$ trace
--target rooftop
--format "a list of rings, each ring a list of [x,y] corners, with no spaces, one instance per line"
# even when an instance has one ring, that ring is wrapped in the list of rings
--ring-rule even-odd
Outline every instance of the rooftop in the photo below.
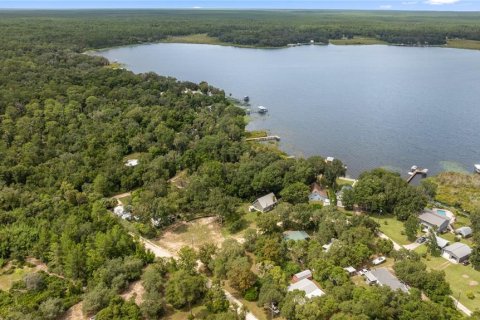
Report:
[[[443,250],[460,259],[461,258],[468,256],[472,253],[472,249],[467,245],[459,242],[455,242],[448,246],[443,249]]]
[[[304,278],[312,276],[312,272],[311,271],[307,269],[308,270],[305,270],[295,274],[294,276],[298,278]]]
[[[293,284],[288,287],[288,291],[298,290],[303,291],[305,292],[306,296],[306,297],[310,298],[316,296],[321,296],[325,294],[320,288],[318,288],[316,284],[310,280],[306,279],[303,279]]]
[[[440,215],[432,211],[428,210],[424,210],[419,216],[420,220],[427,223],[431,225],[434,225],[438,227],[442,226],[445,222],[446,221],[451,221],[448,217]]]
[[[384,268],[381,268],[373,270],[372,269],[371,273],[377,280],[380,285],[389,287],[393,290],[398,290],[398,289],[404,292],[408,292],[408,289],[406,285],[399,281],[397,277],[392,274],[388,269]]]
[[[461,234],[465,237],[466,236],[468,236],[472,234],[472,229],[470,227],[466,226],[462,227],[461,227],[455,230],[455,233],[460,234]]]
[[[266,208],[273,205],[277,202],[277,200],[274,194],[275,193],[270,193],[266,195],[261,197],[256,200],[262,208]]]

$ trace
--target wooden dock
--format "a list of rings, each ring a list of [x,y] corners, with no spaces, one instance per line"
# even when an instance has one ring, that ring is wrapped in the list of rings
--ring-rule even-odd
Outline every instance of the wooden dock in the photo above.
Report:
[[[266,141],[280,141],[280,137],[275,135],[271,136],[267,136],[255,138],[247,138],[246,141],[255,141],[259,142]]]
[[[421,174],[422,176],[426,176],[428,172],[428,169],[424,168],[426,169],[419,168],[415,168],[415,170],[411,170],[409,173],[410,176],[407,179],[407,183],[409,183],[413,180],[416,175]]]

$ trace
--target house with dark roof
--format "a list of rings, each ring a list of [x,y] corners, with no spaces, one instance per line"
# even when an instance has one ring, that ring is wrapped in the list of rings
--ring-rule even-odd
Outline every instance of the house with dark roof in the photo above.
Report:
[[[263,213],[272,210],[278,202],[276,196],[273,194],[275,193],[271,193],[261,197],[254,201],[250,207],[250,210],[253,210],[258,211]]]
[[[284,239],[287,240],[292,240],[296,241],[307,240],[310,238],[308,234],[304,231],[285,231],[283,234]]]
[[[408,287],[404,284],[394,275],[386,268],[380,268],[368,271],[364,274],[365,279],[368,284],[376,284],[382,286],[386,286],[390,287],[393,291],[400,290],[404,292],[408,292]]]
[[[472,235],[473,233],[472,228],[471,228],[467,226],[463,226],[465,227],[461,227],[455,230],[455,234],[460,235],[464,238],[466,238]]]
[[[421,224],[430,229],[436,230],[436,231],[441,233],[445,231],[448,227],[451,220],[447,217],[430,210],[424,210],[418,217],[420,221]]]
[[[448,260],[453,262],[456,263],[461,263],[469,259],[470,256],[472,252],[472,250],[468,245],[458,242],[456,242],[442,249],[442,256]]]

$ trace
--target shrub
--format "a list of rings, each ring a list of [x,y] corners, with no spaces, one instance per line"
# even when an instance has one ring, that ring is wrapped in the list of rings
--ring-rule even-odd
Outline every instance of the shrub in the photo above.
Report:
[[[256,301],[258,298],[258,291],[257,287],[254,287],[250,288],[246,291],[244,296],[245,300],[250,301]]]
[[[470,291],[466,293],[467,298],[473,300],[475,297],[474,293]]]

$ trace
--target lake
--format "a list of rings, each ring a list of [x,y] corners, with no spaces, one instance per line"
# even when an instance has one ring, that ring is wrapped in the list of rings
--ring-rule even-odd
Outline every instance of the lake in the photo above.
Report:
[[[354,177],[365,170],[377,167],[384,167],[405,174],[412,165],[428,168],[432,174],[447,170],[473,172],[473,163],[480,163],[480,51],[428,47],[366,46],[303,46],[279,49],[255,49],[208,45],[164,43],[115,48],[96,52],[112,61],[122,62],[129,70],[138,73],[153,71],[159,74],[195,82],[205,81],[238,98],[248,95],[253,109],[262,104],[270,111],[265,115],[253,114],[248,130],[267,129],[269,133],[281,136],[280,148],[289,154],[299,156],[321,155],[339,157],[348,167],[348,175]]]

